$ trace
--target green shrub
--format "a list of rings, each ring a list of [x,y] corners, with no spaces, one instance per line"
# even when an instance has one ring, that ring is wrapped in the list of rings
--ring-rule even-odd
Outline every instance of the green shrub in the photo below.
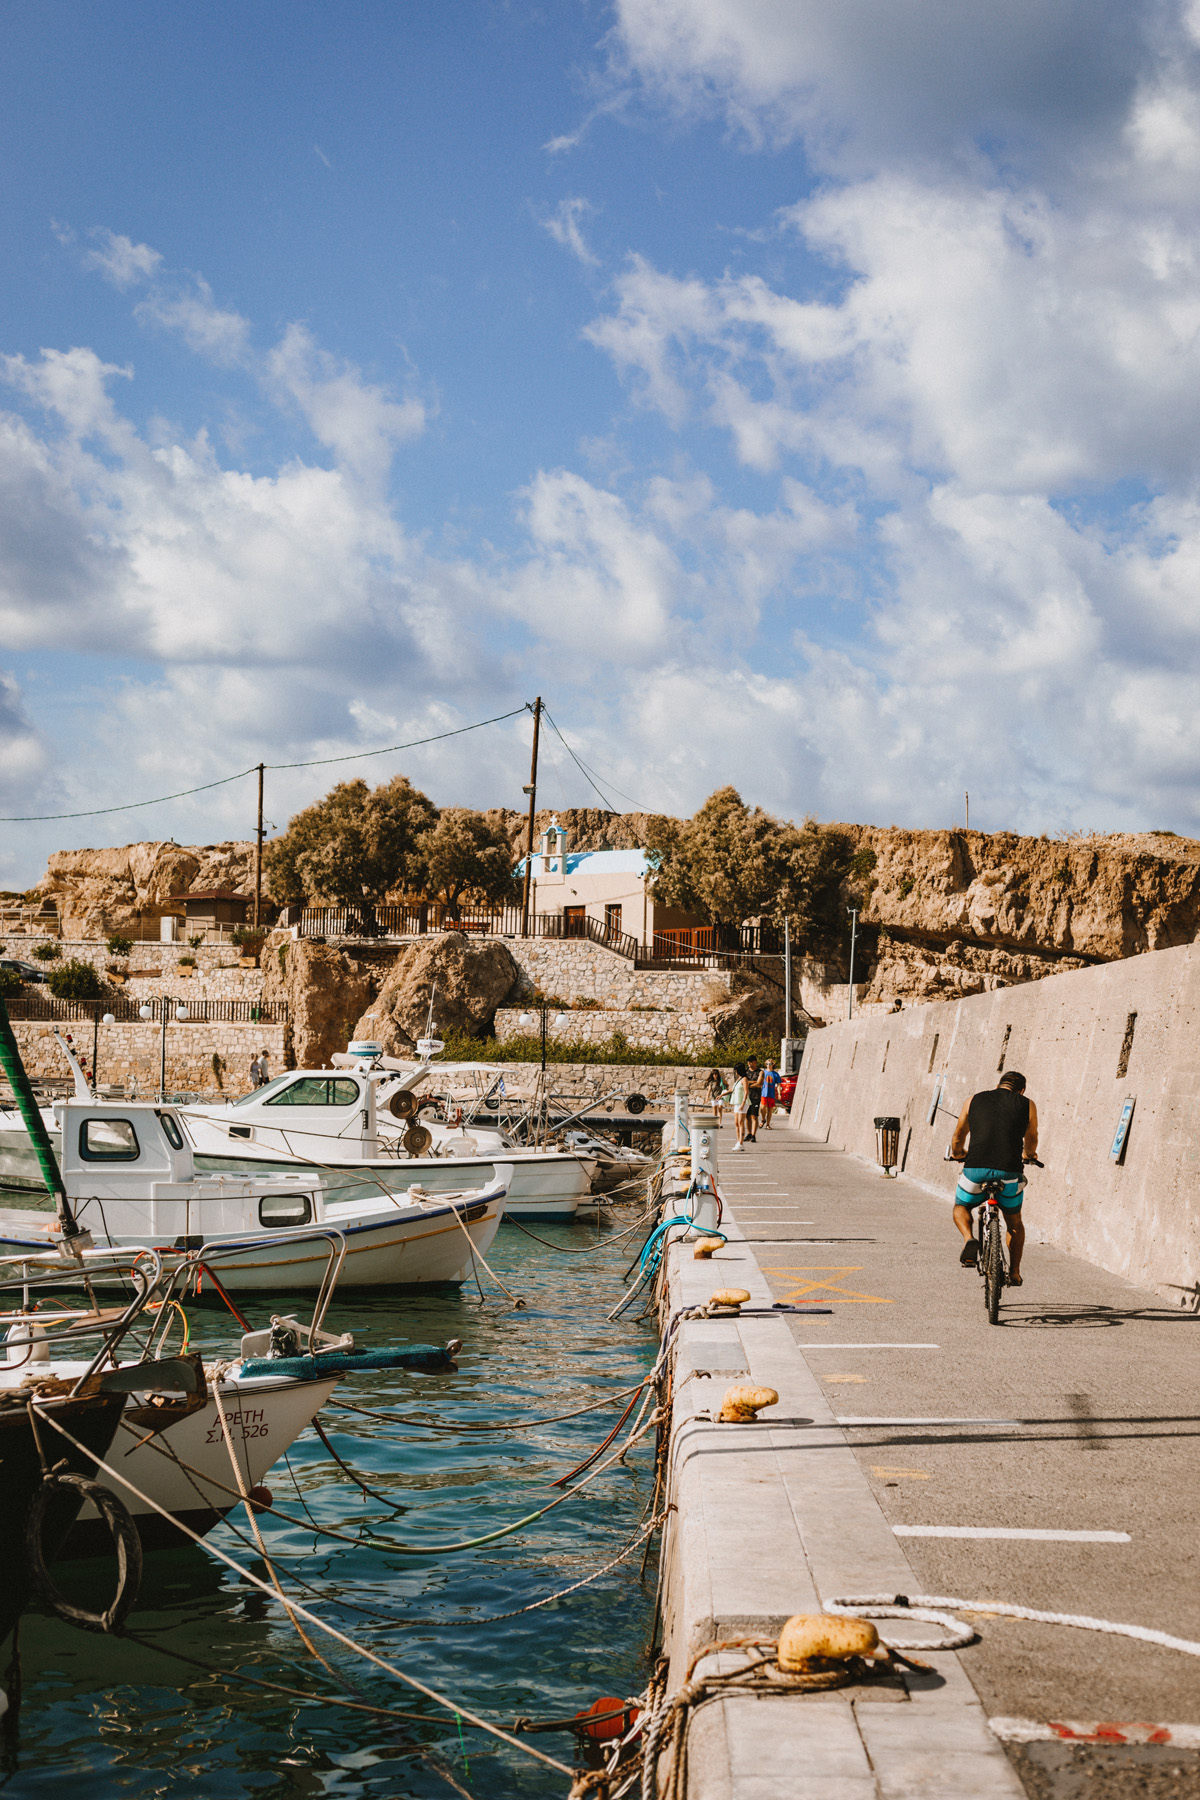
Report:
[[[234,926],[230,934],[232,942],[240,947],[248,954],[257,953],[268,934],[264,927],[247,924]]]
[[[57,959],[61,956],[61,948],[56,942],[48,941],[36,946],[32,953],[38,959],[44,961],[51,961]]]
[[[109,954],[115,957],[128,957],[133,949],[133,940],[119,934],[115,934],[107,939],[106,948]]]
[[[877,865],[877,853],[872,849],[867,847],[857,851],[850,860],[850,872],[855,878],[862,880],[871,874]]]
[[[197,959],[192,955],[183,955],[178,960],[180,967],[186,967],[195,968],[197,965]]]
[[[200,933],[189,936],[187,940],[190,947],[194,950],[199,948],[204,942],[204,933]]]
[[[581,997],[574,1000],[570,1003],[571,1010],[604,1010],[602,1003],[599,999],[592,997]]]
[[[23,986],[21,978],[17,971],[0,967],[0,997],[12,997],[20,994]]]
[[[779,1045],[776,1039],[747,1034],[738,1035],[696,1053],[631,1045],[624,1033],[617,1032],[597,1043],[547,1036],[546,1064],[577,1064],[712,1067],[756,1057],[760,1062],[778,1057]],[[477,1039],[448,1030],[444,1035],[446,1061],[469,1061],[493,1063],[541,1063],[540,1030],[502,1039]]]
[[[48,973],[48,985],[51,993],[58,999],[85,1001],[101,998],[103,990],[99,976],[91,963],[72,957]]]
[[[913,891],[916,885],[915,878],[907,875],[900,883],[899,887],[900,897],[905,897]]]

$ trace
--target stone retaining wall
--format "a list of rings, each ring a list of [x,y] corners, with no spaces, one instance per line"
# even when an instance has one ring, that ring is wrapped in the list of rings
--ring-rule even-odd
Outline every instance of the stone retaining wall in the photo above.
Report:
[[[635,1092],[645,1095],[655,1109],[671,1108],[676,1088],[686,1091],[695,1102],[701,1101],[707,1068],[688,1065],[582,1064],[552,1063],[547,1066],[547,1085],[554,1095],[584,1099],[593,1094],[601,1106],[608,1096],[622,1096]],[[522,1092],[532,1089],[540,1075],[540,1062],[497,1063],[493,1066],[496,1077],[503,1075],[507,1088]],[[732,1082],[732,1069],[725,1068],[726,1079]]]
[[[237,1098],[250,1090],[249,1063],[258,1051],[267,1049],[272,1075],[288,1067],[285,1026],[183,1023],[172,1020],[167,1027],[167,1091],[202,1094],[215,1101]],[[102,1083],[134,1083],[143,1099],[157,1092],[160,1077],[161,1027],[156,1023],[100,1024],[95,1037],[91,1023],[76,1021],[56,1025],[62,1037],[72,1036],[74,1053],[90,1071],[94,1041],[97,1049],[97,1078]],[[13,1029],[27,1070],[33,1078],[70,1079],[70,1070],[54,1037],[54,1023],[13,1021]],[[219,1059],[219,1079],[213,1065],[214,1055]]]
[[[553,1013],[548,1021],[547,1039],[588,1043],[602,1042],[620,1031],[633,1048],[670,1049],[691,1054],[708,1052],[713,1046],[713,1027],[706,1014],[664,1008],[651,1010],[571,1010],[566,1015],[566,1023],[559,1028],[553,1024]],[[499,1040],[540,1032],[540,1021],[533,1027],[521,1026],[519,1009],[503,1008],[496,1012],[495,1031]]]
[[[100,940],[60,940],[61,960],[74,959],[90,963],[114,990],[139,1001],[169,993],[181,998],[255,1000],[261,998],[262,976],[260,968],[241,968],[236,948],[226,945],[201,946],[194,950],[186,944],[162,944],[154,942],[135,944],[129,958],[115,958]],[[128,963],[129,975],[124,982],[112,982],[107,972],[109,963]],[[49,972],[56,964],[42,963],[23,949],[13,946],[10,953]],[[181,965],[181,957],[195,957],[195,968]]]
[[[638,969],[627,959],[590,940],[502,939],[522,969],[542,992],[564,1000],[593,999],[617,1012],[644,1005],[658,1009],[673,1008],[676,1012],[701,1014],[708,1008],[728,1001],[733,988],[729,970],[661,971]]]

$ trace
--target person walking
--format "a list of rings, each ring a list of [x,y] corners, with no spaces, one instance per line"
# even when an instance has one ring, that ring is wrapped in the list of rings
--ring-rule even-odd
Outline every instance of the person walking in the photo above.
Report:
[[[723,1075],[720,1069],[714,1067],[710,1069],[704,1085],[704,1093],[710,1105],[717,1113],[717,1129],[721,1128],[723,1106],[728,1094]]]
[[[260,1065],[257,1054],[252,1058],[249,1068],[249,1076],[251,1088],[256,1090],[262,1085]]]
[[[260,1051],[258,1060],[260,1077],[258,1085],[263,1086],[268,1084],[270,1079],[269,1070],[268,1052],[265,1048]]]
[[[762,1069],[756,1058],[749,1058],[746,1073],[748,1096],[747,1121],[747,1142],[756,1142],[760,1111],[762,1088]]]
[[[762,1074],[761,1091],[761,1110],[764,1130],[770,1130],[772,1125],[772,1116],[776,1103],[780,1078],[774,1067],[772,1059],[768,1058]]]
[[[734,1066],[735,1079],[731,1096],[736,1138],[733,1148],[735,1152],[744,1152],[749,1102],[749,1091],[746,1064],[739,1063]]]

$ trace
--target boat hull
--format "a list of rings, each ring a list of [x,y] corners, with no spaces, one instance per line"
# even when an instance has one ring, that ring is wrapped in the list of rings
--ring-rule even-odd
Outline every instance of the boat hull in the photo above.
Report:
[[[42,1479],[42,1465],[30,1418],[24,1407],[0,1412],[0,1541],[4,1546],[4,1580],[0,1584],[0,1642],[7,1636],[30,1600],[30,1585],[24,1547],[24,1534],[29,1507]],[[73,1438],[100,1457],[106,1457],[124,1407],[124,1396],[98,1394],[85,1399],[46,1400],[42,1403],[48,1418],[57,1419]],[[80,1497],[61,1489],[47,1504],[42,1535],[43,1556],[48,1563],[58,1554],[80,1510]],[[46,1424],[39,1425],[48,1462],[64,1462],[72,1472],[103,1481],[91,1459]],[[111,1537],[104,1531],[100,1552],[111,1550]]]
[[[570,1220],[581,1207],[592,1205],[591,1160],[566,1154],[532,1158],[518,1150],[506,1150],[491,1160],[447,1157],[413,1159],[390,1157],[341,1163],[310,1164],[265,1150],[261,1153],[195,1153],[197,1171],[252,1174],[305,1173],[321,1181],[328,1195],[349,1200],[365,1200],[378,1191],[381,1182],[391,1191],[403,1192],[413,1182],[434,1193],[488,1185],[499,1163],[514,1170],[504,1212],[513,1218]]]
[[[217,1410],[219,1400],[211,1392],[206,1406],[150,1436],[127,1420],[119,1426],[109,1463],[128,1479],[136,1493],[102,1475],[128,1508],[146,1549],[176,1547],[191,1541],[175,1520],[202,1537],[238,1504],[238,1482]],[[314,1417],[335,1387],[338,1377],[301,1381],[268,1377],[238,1378],[236,1372],[219,1385],[219,1398],[246,1490],[256,1487]],[[67,1558],[100,1555],[108,1549],[108,1530],[89,1501],[70,1530],[60,1553]],[[165,1520],[149,1502],[154,1501],[173,1517]]]
[[[341,1267],[339,1288],[461,1283],[472,1274],[475,1250],[485,1255],[503,1217],[504,1189],[443,1205],[377,1209],[368,1214],[359,1206],[326,1205],[324,1224],[345,1239],[345,1257]],[[319,1289],[330,1261],[331,1247],[319,1224],[277,1231],[198,1235],[184,1243],[140,1233],[104,1235],[82,1206],[77,1209],[97,1244],[149,1246],[164,1252],[169,1263],[172,1253],[212,1246],[211,1263],[223,1286],[234,1292],[298,1292]],[[0,1255],[15,1256],[28,1249],[46,1250],[46,1235],[24,1229],[24,1215],[9,1212],[0,1216]]]

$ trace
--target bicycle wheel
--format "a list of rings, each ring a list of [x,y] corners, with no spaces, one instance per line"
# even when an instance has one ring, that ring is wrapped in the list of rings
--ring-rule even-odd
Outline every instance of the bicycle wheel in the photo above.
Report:
[[[1000,1220],[995,1209],[989,1207],[982,1255],[986,1305],[990,1324],[997,1325],[1004,1275],[1001,1228]]]

